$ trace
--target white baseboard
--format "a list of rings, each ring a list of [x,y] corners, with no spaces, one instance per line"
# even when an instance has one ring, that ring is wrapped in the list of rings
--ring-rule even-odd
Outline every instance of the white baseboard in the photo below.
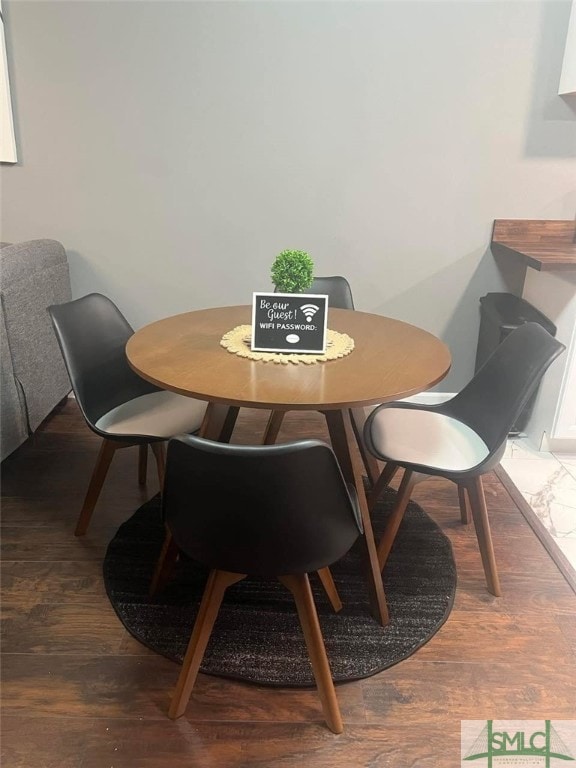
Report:
[[[576,455],[576,439],[564,438],[548,438],[547,443],[547,448],[546,450],[552,453],[569,454]]]

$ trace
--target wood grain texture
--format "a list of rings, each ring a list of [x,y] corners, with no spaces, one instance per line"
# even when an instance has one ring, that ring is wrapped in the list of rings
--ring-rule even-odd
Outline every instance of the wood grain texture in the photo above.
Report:
[[[521,257],[528,266],[541,271],[570,269],[576,270],[576,222],[560,220],[495,220],[493,230],[491,248],[494,255],[512,256]]]
[[[451,358],[448,347],[433,335],[413,325],[379,315],[340,309],[329,309],[328,325],[331,329],[349,334],[355,341],[354,351],[344,358],[311,365],[285,365],[248,360],[230,353],[219,345],[223,334],[235,327],[250,322],[251,306],[238,306],[202,310],[169,317],[141,328],[130,338],[126,346],[127,358],[133,369],[147,380],[168,390],[225,405],[282,410],[313,410],[350,408],[394,400],[428,389],[444,378],[450,368]]]
[[[575,717],[576,641],[576,597],[494,473],[485,478],[485,491],[503,592],[499,599],[487,593],[473,525],[462,525],[456,486],[439,479],[425,480],[414,489],[414,498],[432,515],[452,542],[458,570],[458,587],[452,615],[436,636],[409,659],[375,676],[335,687],[346,728],[338,737],[326,730],[315,690],[265,688],[199,674],[186,714],[175,723],[166,716],[180,667],[141,646],[122,627],[103,592],[101,561],[113,532],[147,498],[157,492],[156,472],[150,471],[146,488],[138,486],[138,450],[118,451],[101,497],[96,516],[83,542],[73,536],[72,529],[98,447],[98,439],[89,432],[71,400],[3,464],[3,523],[2,602],[6,640],[2,646],[2,765],[11,768],[266,768],[454,768],[460,756],[460,720],[489,718],[571,719]],[[303,437],[327,438],[325,419],[318,413],[300,411],[286,414],[277,441]],[[266,426],[267,411],[241,410],[232,442],[259,442]]]

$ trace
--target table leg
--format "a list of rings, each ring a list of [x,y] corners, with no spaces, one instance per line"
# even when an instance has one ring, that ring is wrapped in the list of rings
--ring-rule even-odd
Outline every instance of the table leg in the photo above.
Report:
[[[378,461],[367,449],[363,437],[363,431],[366,420],[366,414],[364,408],[355,408],[350,410],[351,421],[355,433],[357,444],[365,466],[368,478],[373,488],[377,482],[382,470]]]
[[[389,618],[384,591],[381,572],[379,567],[376,546],[363,481],[363,469],[357,447],[349,410],[344,410],[333,410],[324,412],[329,431],[333,449],[337,457],[345,479],[356,486],[364,530],[364,534],[362,538],[364,545],[364,552],[371,606],[374,618],[384,626],[389,623]]]
[[[238,415],[239,411],[238,407],[219,404],[211,402],[208,405],[202,424],[199,431],[199,436],[210,440],[229,443]]]

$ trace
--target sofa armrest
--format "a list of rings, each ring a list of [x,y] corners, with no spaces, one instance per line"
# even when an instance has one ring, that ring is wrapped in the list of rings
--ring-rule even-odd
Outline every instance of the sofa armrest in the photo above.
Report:
[[[71,293],[67,256],[62,244],[54,240],[44,239],[9,245],[0,249],[0,290],[7,342],[16,384],[22,394],[29,432],[33,432],[56,405],[72,389],[47,311],[48,305],[70,301]]]
[[[6,330],[3,313],[0,313],[0,358],[2,362],[0,369],[0,461],[4,459],[24,442],[28,438],[27,422],[24,403],[15,378],[9,350]]]

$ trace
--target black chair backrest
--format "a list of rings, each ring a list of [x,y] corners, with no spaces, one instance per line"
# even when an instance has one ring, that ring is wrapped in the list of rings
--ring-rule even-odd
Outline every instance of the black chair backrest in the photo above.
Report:
[[[329,307],[354,310],[354,305],[351,288],[346,278],[339,276],[327,276],[325,277],[315,277],[311,286],[306,292],[313,294],[327,294],[329,297]]]
[[[94,429],[95,422],[103,415],[115,407],[135,397],[157,391],[157,387],[145,381],[131,369],[126,359],[125,344],[134,331],[114,303],[102,294],[92,293],[76,300],[52,306],[48,309],[78,404],[88,424]]]
[[[327,276],[323,277],[315,277],[310,287],[303,293],[328,295],[329,299],[329,306],[334,308],[354,310],[354,305],[351,288],[346,278],[339,276]]]
[[[551,363],[563,352],[566,347],[547,332],[541,325],[530,321],[512,331],[496,349],[467,385],[451,400],[437,409],[458,419],[474,429],[484,441],[491,452],[497,451],[505,441],[510,430]]]
[[[228,445],[186,435],[171,439],[168,446],[163,502],[164,519],[180,549],[192,558],[211,568],[263,576],[290,575],[318,570],[336,561],[348,551],[362,530],[357,507],[351,496],[331,447],[321,441],[307,440],[271,446]]]

